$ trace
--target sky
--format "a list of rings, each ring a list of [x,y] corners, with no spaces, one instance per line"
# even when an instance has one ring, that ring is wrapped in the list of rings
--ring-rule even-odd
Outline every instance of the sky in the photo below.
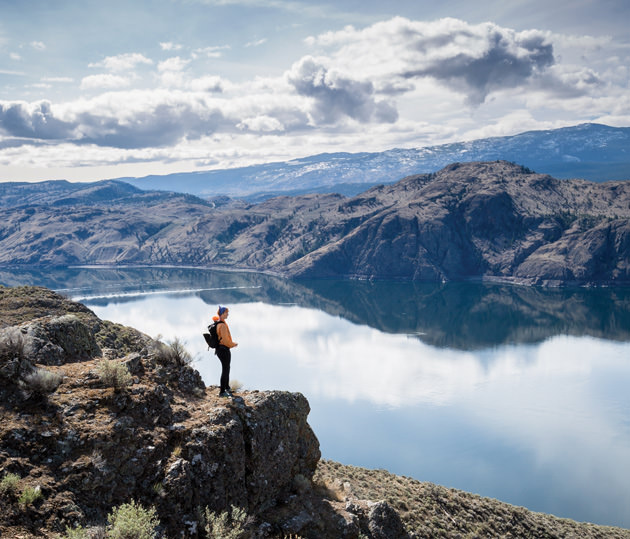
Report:
[[[411,148],[595,122],[615,126],[630,126],[630,2],[626,0],[427,0],[107,0],[0,0],[0,182],[58,179],[81,181],[227,168],[293,159],[325,152],[383,151],[394,148]]]

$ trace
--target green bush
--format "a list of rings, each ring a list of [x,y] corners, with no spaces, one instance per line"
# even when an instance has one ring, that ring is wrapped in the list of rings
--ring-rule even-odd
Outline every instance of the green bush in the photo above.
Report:
[[[214,539],[245,539],[252,536],[247,530],[249,519],[244,509],[232,505],[230,511],[225,511],[221,513],[211,512],[207,506],[204,513],[205,523],[205,530],[208,537]]]
[[[20,478],[17,474],[11,473],[7,473],[0,482],[0,495],[11,495],[16,493],[18,489]]]
[[[46,370],[47,369],[36,368],[35,370],[28,374],[23,378],[25,385],[31,390],[40,395],[45,395],[54,392],[61,383],[63,379],[63,375]]]
[[[111,360],[103,360],[99,362],[98,367],[99,377],[103,383],[116,389],[122,389],[132,384],[132,377],[127,368],[124,364]]]
[[[146,509],[132,500],[130,503],[124,504],[116,508],[108,515],[107,519],[111,527],[106,537],[114,539],[153,539],[156,535],[155,527],[159,526],[159,521],[156,516],[156,512],[154,508]]]
[[[41,490],[39,486],[32,487],[26,486],[22,492],[18,500],[20,504],[25,505],[31,505],[41,498],[42,496]]]
[[[84,527],[79,526],[75,528],[66,527],[66,531],[63,539],[92,539],[89,533]]]

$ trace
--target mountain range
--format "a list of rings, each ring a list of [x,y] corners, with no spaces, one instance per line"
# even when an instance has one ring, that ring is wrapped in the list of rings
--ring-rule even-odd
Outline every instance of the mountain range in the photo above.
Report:
[[[116,180],[52,191],[42,184],[38,195],[37,184],[0,185],[0,200],[5,218],[0,227],[0,265],[58,266],[99,264],[183,265],[262,271],[297,278],[397,279],[435,282],[480,279],[544,285],[577,284],[624,284],[630,282],[630,181],[597,183],[583,180],[560,180],[505,161],[451,164],[435,173],[409,176],[393,184],[376,186],[352,198],[336,194],[314,194],[276,197],[257,204],[223,198],[207,200],[184,194],[142,191]]]
[[[630,179],[630,127],[619,128],[598,124],[584,124],[576,126],[551,130],[526,132],[512,136],[487,138],[414,149],[396,149],[375,153],[333,153],[316,155],[290,161],[219,170],[119,179],[139,188],[183,192],[202,197],[225,195],[244,198],[254,201],[280,194],[300,194],[318,192],[334,192],[352,196],[374,185],[394,182],[407,175],[434,172],[454,162],[505,160],[515,162],[541,173],[546,173],[558,178],[579,178],[597,181]]]

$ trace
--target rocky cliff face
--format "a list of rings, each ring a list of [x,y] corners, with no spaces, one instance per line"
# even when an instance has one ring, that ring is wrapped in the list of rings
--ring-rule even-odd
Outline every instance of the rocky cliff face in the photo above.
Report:
[[[576,180],[559,180],[532,172],[510,162],[452,164],[434,174],[408,177],[392,185],[375,187],[352,199],[333,194],[280,197],[253,206],[226,202],[212,205],[190,196],[130,195],[109,204],[86,194],[76,204],[65,199],[62,206],[32,205],[3,207],[5,220],[0,226],[0,265],[140,264],[165,264],[238,268],[266,271],[293,277],[339,277],[433,281],[484,279],[543,285],[576,284],[621,284],[630,282],[630,181],[598,183]]]
[[[346,275],[364,278],[387,278],[434,281],[439,280],[490,279],[532,284],[609,283],[630,282],[630,182],[614,182],[599,184],[577,180],[557,180],[549,176],[536,174],[509,162],[454,164],[434,174],[409,177],[393,185],[374,188],[340,206],[349,223],[353,216],[357,223],[346,234],[292,262],[288,267],[293,277]]]
[[[303,395],[280,392],[251,392],[229,401],[218,399],[215,388],[206,388],[195,370],[166,358],[161,344],[132,329],[102,321],[85,308],[41,288],[0,289],[2,324],[0,331],[0,475],[16,473],[24,483],[41,489],[42,500],[27,509],[5,497],[0,522],[2,532],[21,528],[30,533],[61,531],[68,525],[102,522],[112,507],[132,500],[157,507],[159,518],[169,536],[194,535],[200,507],[219,512],[235,504],[254,516],[273,507],[291,492],[296,477],[311,478],[320,456],[318,441],[307,422],[309,406]],[[108,358],[131,374],[130,385],[115,387],[104,379],[98,366]],[[42,378],[45,372],[57,378],[48,386]]]

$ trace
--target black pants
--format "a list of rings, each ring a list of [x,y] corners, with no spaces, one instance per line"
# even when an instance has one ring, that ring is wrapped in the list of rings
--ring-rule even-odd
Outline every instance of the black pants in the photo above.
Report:
[[[229,377],[230,373],[231,353],[230,349],[225,346],[221,345],[216,348],[216,354],[220,361],[221,361],[222,369],[220,381],[220,393],[228,389],[229,389]]]

